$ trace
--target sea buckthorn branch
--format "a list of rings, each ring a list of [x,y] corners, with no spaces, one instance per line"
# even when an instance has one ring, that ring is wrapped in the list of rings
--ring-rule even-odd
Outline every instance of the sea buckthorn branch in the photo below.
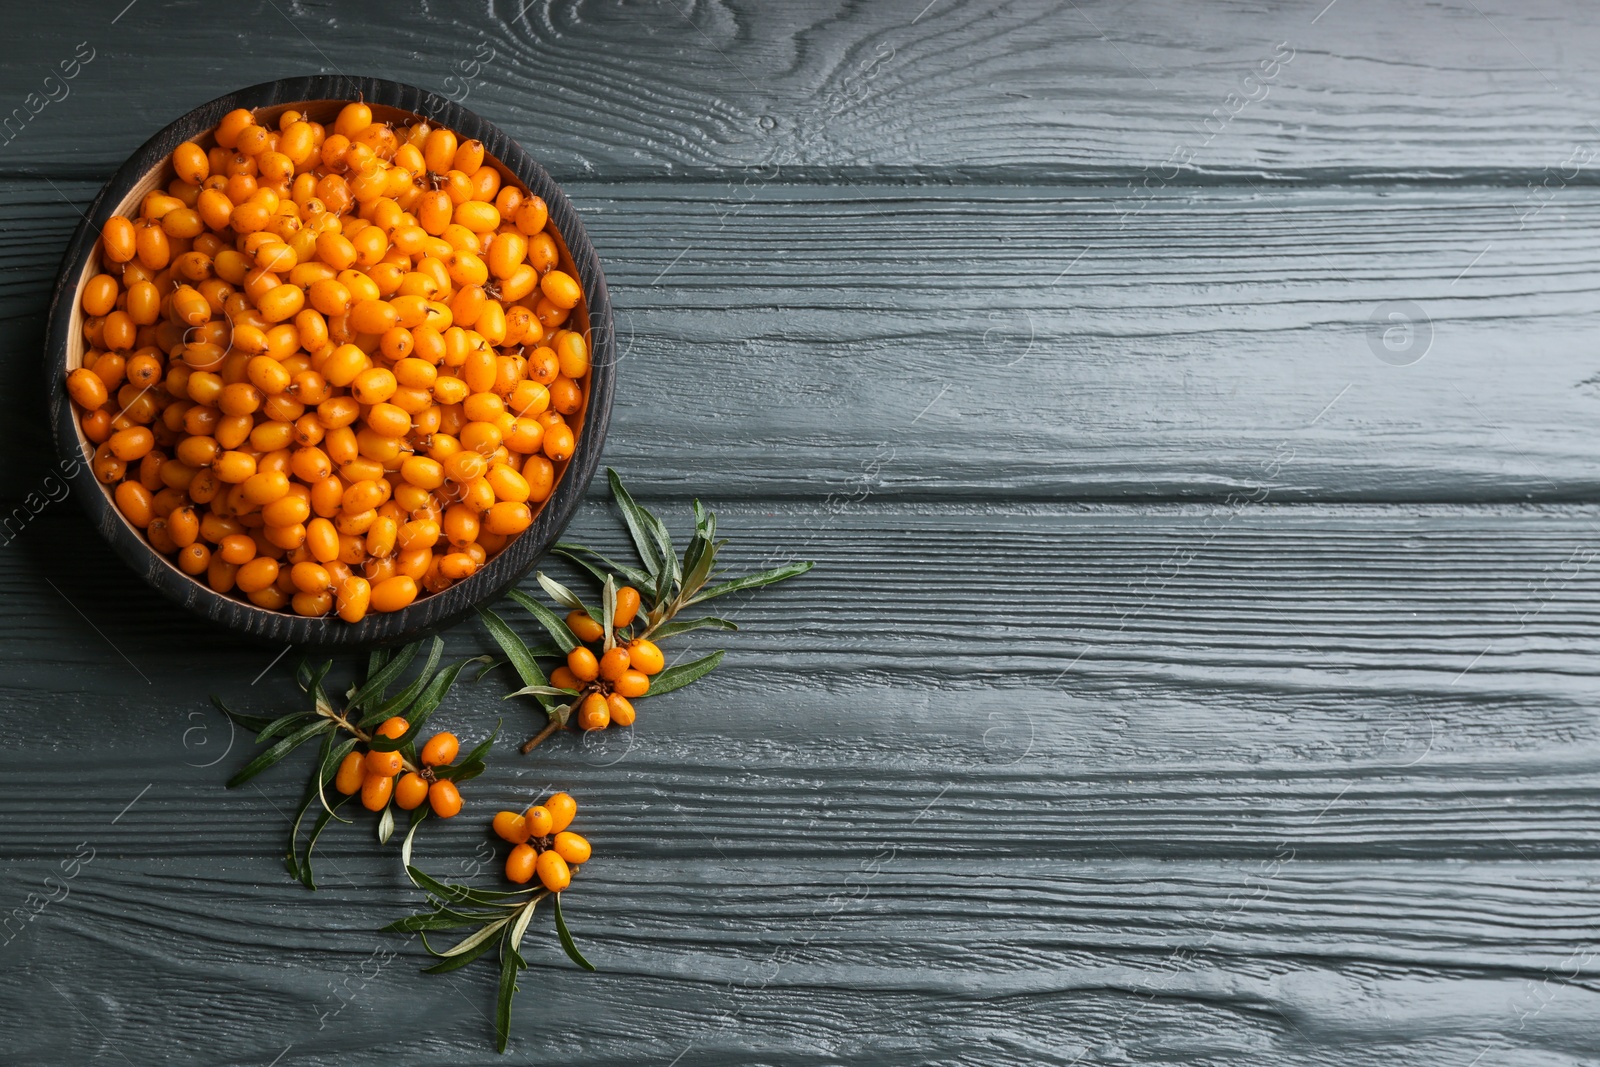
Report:
[[[456,764],[460,741],[447,731],[436,734],[418,752],[417,737],[466,666],[483,658],[464,660],[439,670],[444,642],[436,637],[421,671],[400,692],[388,697],[388,687],[400,680],[417,655],[420,642],[393,653],[381,649],[370,654],[364,681],[348,690],[343,708],[337,706],[322,684],[333,665],[330,660],[314,670],[302,663],[296,675],[300,689],[312,697],[312,706],[272,719],[235,713],[214,695],[214,705],[238,725],[256,731],[257,744],[273,743],[229,779],[227,788],[237,788],[271,767],[309,740],[320,739],[319,751],[302,802],[293,816],[285,864],[290,875],[315,890],[311,858],[317,841],[330,820],[349,822],[337,810],[359,792],[363,807],[380,814],[377,832],[380,843],[388,843],[395,827],[394,806],[412,814],[403,852],[409,857],[412,836],[427,812],[421,808],[426,799],[434,815],[449,819],[460,811],[461,799],[457,785],[484,772],[484,758],[499,728]],[[301,826],[314,803],[321,807],[301,852]],[[332,784],[338,796],[330,803],[327,787]]]
[[[498,947],[500,966],[495,1024],[497,1051],[505,1053],[509,1037],[512,1004],[520,972],[529,965],[519,950],[538,903],[551,899],[556,934],[569,959],[587,971],[597,970],[576,947],[562,914],[561,894],[592,853],[588,841],[567,829],[576,812],[577,804],[567,793],[556,793],[541,804],[530,807],[525,814],[501,811],[491,824],[496,834],[515,845],[506,859],[506,878],[521,886],[538,877],[538,884],[520,891],[492,891],[439,881],[407,861],[406,870],[413,883],[426,893],[429,910],[408,916],[386,926],[384,932],[417,933],[426,952],[441,961],[423,969],[424,973],[441,974],[458,970]],[[478,929],[446,950],[435,949],[428,941],[427,933],[474,927]]]
[[[814,564],[806,560],[710,585],[719,552],[728,542],[717,538],[717,517],[694,500],[695,529],[680,561],[665,523],[633,499],[614,470],[607,468],[610,489],[643,566],[620,563],[581,545],[559,542],[554,549],[599,584],[599,607],[592,607],[570,589],[541,572],[536,578],[548,596],[570,610],[565,619],[518,589],[507,594],[537,620],[556,647],[532,649],[496,613],[484,608],[479,614],[525,685],[510,696],[533,696],[547,716],[547,725],[520,748],[524,755],[559,730],[568,727],[574,712],[583,731],[631,725],[636,715],[631,699],[670,692],[694,682],[714,669],[725,655],[722,650],[666,670],[662,652],[654,641],[700,629],[737,630],[732,621],[712,616],[676,621],[683,610],[727,594],[774,584],[807,572]],[[563,654],[567,662],[545,673],[538,659]],[[618,575],[630,584],[618,587]]]

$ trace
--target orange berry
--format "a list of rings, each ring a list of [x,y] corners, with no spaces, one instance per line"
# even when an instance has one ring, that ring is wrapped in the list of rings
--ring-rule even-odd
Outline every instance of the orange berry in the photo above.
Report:
[[[461,811],[462,800],[458,790],[452,781],[445,780],[437,780],[429,788],[429,801],[434,814],[441,818],[452,818]]]
[[[495,833],[503,839],[514,844],[522,844],[528,840],[529,832],[527,821],[524,816],[511,811],[501,811],[494,816],[492,827]]]
[[[567,667],[574,677],[583,682],[594,681],[599,675],[599,664],[593,652],[586,647],[580,645],[567,654]]]
[[[365,776],[365,761],[362,753],[352,751],[343,758],[334,779],[335,788],[344,795],[353,795],[362,789]]]
[[[391,739],[396,739],[405,735],[410,730],[410,725],[404,717],[394,716],[384,721],[377,729],[376,733],[380,736]]]
[[[368,751],[366,758],[366,767],[369,775],[381,775],[392,777],[400,773],[403,768],[403,758],[398,751]]]
[[[641,638],[633,641],[628,646],[631,667],[646,675],[655,675],[664,668],[664,656],[659,647],[649,640]]]
[[[579,711],[578,720],[579,727],[585,731],[603,729],[609,725],[609,712],[606,698],[598,693],[590,693],[584,700]]]
[[[555,852],[569,864],[576,866],[586,862],[591,857],[591,846],[586,839],[575,833],[565,831],[556,834],[552,846]]]
[[[440,732],[427,741],[420,754],[421,761],[424,765],[437,766],[447,765],[454,761],[459,751],[459,739],[451,732]]]
[[[640,671],[630,668],[624,672],[613,684],[613,688],[616,693],[630,699],[644,696],[648,692],[650,684],[649,677]]]
[[[571,875],[570,869],[565,859],[554,851],[550,850],[538,854],[535,864],[535,870],[544,886],[552,892],[560,892],[570,885]]]
[[[607,706],[611,721],[620,726],[631,726],[636,719],[636,713],[631,701],[617,693],[612,693],[607,698]]]
[[[536,805],[527,809],[524,818],[529,838],[542,838],[550,835],[553,831],[554,817],[549,809],[541,805]]]
[[[392,794],[394,782],[393,777],[380,774],[367,774],[361,788],[361,799],[364,807],[372,811],[378,811],[387,806]]]
[[[559,832],[566,829],[572,821],[577,808],[576,801],[568,794],[564,792],[558,792],[546,800],[543,806],[548,810],[552,817],[551,832]]]
[[[560,666],[551,671],[549,678],[550,684],[554,687],[563,689],[574,690],[581,688],[582,684],[566,666]]]
[[[508,880],[517,884],[525,884],[531,880],[536,870],[538,853],[532,846],[522,843],[513,848],[507,858],[505,866],[505,875]]]
[[[429,783],[416,772],[408,772],[399,779],[395,787],[394,795],[397,806],[406,811],[417,809],[429,796]]]
[[[639,610],[641,603],[640,594],[636,588],[629,586],[623,586],[616,591],[613,619],[614,626],[620,628],[628,626],[633,622]]]
[[[601,623],[592,618],[586,611],[574,610],[567,615],[566,620],[568,627],[579,640],[591,643],[598,642],[605,636]]]
[[[613,682],[620,678],[624,672],[628,670],[630,665],[630,654],[627,648],[615,647],[604,653],[600,660],[599,667],[599,677],[607,681]]]

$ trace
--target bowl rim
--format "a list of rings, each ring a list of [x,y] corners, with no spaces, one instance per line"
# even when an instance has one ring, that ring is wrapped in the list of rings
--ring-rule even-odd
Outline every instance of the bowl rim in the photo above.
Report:
[[[416,639],[454,624],[515,586],[551,549],[574,514],[598,468],[611,413],[616,373],[614,320],[607,284],[596,252],[572,203],[543,166],[499,127],[461,105],[422,88],[382,79],[335,74],[272,80],[236,90],[198,106],[163,127],[128,157],[101,189],[67,244],[47,315],[44,352],[48,409],[59,470],[100,534],[146,582],[180,607],[241,635],[265,641],[325,647],[392,644]],[[413,114],[484,143],[486,153],[548,204],[550,218],[578,273],[588,309],[591,356],[590,382],[577,447],[533,523],[474,576],[390,614],[371,613],[353,625],[333,615],[312,618],[271,610],[217,592],[177,568],[154,549],[122,515],[80,448],[78,421],[64,384],[69,337],[77,325],[77,290],[105,220],[150,171],[165,163],[176,145],[209,132],[228,111],[352,99]]]

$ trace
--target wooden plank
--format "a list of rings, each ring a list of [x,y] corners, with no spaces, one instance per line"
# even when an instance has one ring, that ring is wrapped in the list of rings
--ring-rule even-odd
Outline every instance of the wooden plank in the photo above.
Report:
[[[1592,717],[1594,622],[1600,603],[1593,510],[1260,508],[1227,518],[1212,537],[1199,513],[890,507],[867,504],[830,515],[804,506],[739,506],[723,515],[737,564],[749,568],[798,555],[820,561],[810,576],[726,608],[745,630],[684,642],[680,656],[728,647],[727,666],[694,690],[645,707],[638,730],[522,762],[508,748],[535,727],[530,710],[501,702],[506,678],[459,688],[442,722],[476,738],[505,715],[505,767],[524,779],[580,775],[608,812],[645,813],[663,804],[694,826],[614,825],[627,847],[668,855],[706,835],[731,856],[758,854],[788,829],[828,826],[857,842],[904,821],[948,785],[963,802],[932,811],[903,840],[930,853],[979,825],[995,853],[1069,858],[1249,856],[1289,839],[1305,858],[1591,858],[1600,853],[1594,761],[1600,738]],[[40,855],[57,833],[90,834],[114,800],[151,782],[151,766],[210,763],[227,745],[228,729],[205,705],[209,694],[271,710],[294,698],[286,659],[268,672],[279,650],[215,643],[201,625],[150,599],[70,516],[48,513],[0,558],[0,595],[19,607],[0,624],[0,640],[12,653],[7,709],[24,758],[11,780],[29,785],[0,800],[13,855]],[[208,806],[207,820],[173,841],[159,834],[129,846],[138,855],[236,856],[257,848],[249,829],[264,818],[258,794],[218,797],[223,769],[185,774],[185,806]],[[56,804],[51,823],[28,825],[33,799],[111,733],[120,743],[96,759],[96,788]],[[622,551],[609,517],[589,508],[574,535]],[[474,655],[491,646],[471,628],[451,634],[453,655]],[[268,778],[277,805],[294,802],[298,775]],[[45,736],[23,725],[51,715],[61,722]],[[836,846],[801,840],[783,846],[802,854]]]
[[[608,456],[658,489],[695,492],[713,471],[719,491],[748,498],[849,496],[863,491],[905,499],[1202,499],[1461,501],[1588,500],[1600,489],[1600,444],[1588,429],[1595,411],[1593,272],[1600,266],[1600,191],[1569,189],[1553,207],[1528,215],[1509,189],[1282,191],[1189,190],[1142,207],[1116,192],[1050,187],[996,191],[771,185],[747,201],[710,186],[571,186],[616,298],[623,365]],[[92,186],[6,182],[0,225],[16,230],[0,300],[0,339],[22,352],[34,341],[59,250]],[[0,412],[21,423],[33,416],[38,387],[31,360],[0,368]],[[0,473],[0,499],[33,491],[47,461],[38,450]],[[1417,316],[1414,333],[1390,327],[1389,312]]]
[[[1356,3],[1214,6],[1200,19],[1183,0],[1148,0],[1139,4],[900,0],[890,5],[720,3],[587,7],[572,11],[513,5],[457,14],[376,5],[199,11],[189,6],[151,7],[116,22],[42,9],[28,18],[29,55],[0,70],[0,99],[29,117],[0,137],[0,167],[66,176],[103,174],[174,116],[241,84],[314,72],[377,75],[422,86],[464,103],[505,127],[562,179],[724,176],[761,181],[759,168],[777,166],[790,177],[1024,180],[1051,178],[1152,181],[1407,179],[1543,178],[1587,145],[1590,160],[1600,140],[1585,102],[1599,93],[1600,18],[1561,0],[1492,4],[1465,0],[1376,11]],[[65,83],[44,80],[92,49],[93,58]],[[142,65],[151,55],[174,57],[153,80]]]
[[[1060,862],[1008,858],[980,878],[952,878],[950,859],[891,855],[865,876],[854,857],[746,862],[709,850],[676,860],[607,855],[568,896],[569,922],[602,971],[586,976],[562,960],[547,920],[534,922],[526,949],[530,962],[515,1016],[514,1056],[540,1059],[721,1062],[757,1055],[768,1062],[972,1062],[1019,1064],[1179,1059],[1246,1053],[1264,1063],[1344,1063],[1469,1061],[1486,1050],[1512,1062],[1578,1063],[1595,1052],[1592,863],[1312,863],[1290,856],[1233,863]],[[314,895],[296,887],[263,887],[248,869],[268,855],[198,873],[188,861],[132,860],[115,855],[112,828],[102,828],[98,856],[10,947],[14,965],[0,975],[0,1000],[48,1004],[50,1026],[7,1012],[0,1033],[14,1055],[48,1061],[82,1049],[148,1059],[196,1041],[222,1062],[265,1064],[288,1047],[303,1062],[488,1063],[489,968],[443,978],[419,975],[420,949],[374,928],[407,909],[394,869],[332,853],[359,888],[340,884]],[[11,866],[0,879],[5,900],[35,890],[45,865]],[[889,853],[897,827],[878,839]]]

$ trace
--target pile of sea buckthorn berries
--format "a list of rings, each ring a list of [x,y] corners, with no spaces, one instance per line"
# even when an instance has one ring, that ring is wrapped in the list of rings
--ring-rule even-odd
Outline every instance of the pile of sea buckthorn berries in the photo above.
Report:
[[[345,756],[335,775],[334,784],[339,793],[349,796],[359,792],[363,806],[372,811],[380,811],[392,801],[401,809],[411,811],[427,801],[435,815],[444,818],[454,817],[462,808],[462,797],[453,781],[435,777],[434,768],[451,765],[459,752],[459,739],[451,733],[441,732],[428,739],[419,753],[420,768],[409,769],[400,751],[353,751]],[[401,716],[386,719],[376,730],[376,735],[390,739],[404,737],[411,725]]]
[[[637,716],[630,699],[647,695],[651,677],[664,668],[664,655],[656,644],[645,638],[632,638],[598,654],[586,645],[604,641],[603,625],[583,610],[575,610],[566,617],[568,627],[583,644],[568,652],[565,666],[554,668],[549,679],[554,687],[578,691],[578,726],[584,730],[602,729],[613,723],[622,726],[631,726]],[[636,588],[625,586],[617,590],[613,620],[614,630],[624,630],[633,623],[640,609],[640,597]]]
[[[518,884],[527,884],[536,874],[547,890],[558,893],[567,888],[571,881],[574,869],[591,858],[591,846],[585,838],[568,830],[577,809],[576,801],[566,792],[557,792],[542,804],[529,807],[523,815],[510,811],[498,812],[491,825],[497,835],[514,845],[506,861],[505,874],[508,880]]]
[[[214,148],[187,141],[172,152],[172,182],[145,195],[136,218],[109,218],[98,247],[100,269],[81,291],[87,354],[65,383],[95,450],[92,468],[124,516],[184,572],[264,608],[359,621],[368,611],[393,612],[471,575],[529,525],[576,446],[567,418],[581,412],[591,355],[584,334],[561,328],[585,295],[575,277],[558,268],[561,247],[543,200],[505,182],[481,144],[420,120],[406,127],[375,121],[368,105],[351,102],[329,127],[287,110],[272,129],[241,108],[226,115],[214,131]]]

